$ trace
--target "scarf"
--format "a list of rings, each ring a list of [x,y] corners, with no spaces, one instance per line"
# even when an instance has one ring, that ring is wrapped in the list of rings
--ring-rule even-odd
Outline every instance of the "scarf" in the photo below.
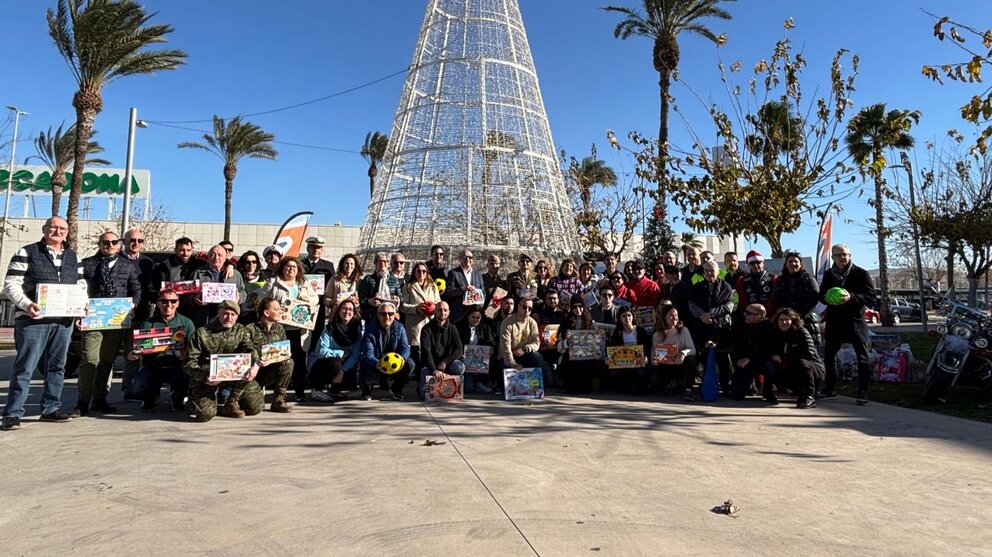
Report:
[[[109,263],[115,259],[111,257],[101,257],[96,270],[96,280],[98,287],[99,296],[102,297],[112,298],[117,297],[117,290],[113,278],[113,273]]]
[[[330,326],[331,335],[339,347],[346,348],[352,346],[360,337],[360,319],[352,318],[347,324],[343,324],[337,319],[333,319]]]
[[[853,267],[853,263],[850,263],[844,271],[840,270],[835,264],[830,267],[830,271],[834,278],[838,286],[843,287],[845,282],[849,275],[849,274]]]

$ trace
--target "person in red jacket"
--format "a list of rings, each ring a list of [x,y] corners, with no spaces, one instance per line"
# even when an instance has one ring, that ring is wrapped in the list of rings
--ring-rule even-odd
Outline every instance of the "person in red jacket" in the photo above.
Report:
[[[656,282],[646,277],[644,267],[638,260],[632,263],[632,277],[625,285],[630,292],[633,305],[641,307],[656,307],[660,299],[660,290]]]

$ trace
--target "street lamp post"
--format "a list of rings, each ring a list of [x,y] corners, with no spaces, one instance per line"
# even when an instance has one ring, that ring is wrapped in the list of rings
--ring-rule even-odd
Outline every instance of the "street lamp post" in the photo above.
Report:
[[[924,290],[922,264],[919,233],[917,224],[914,215],[916,207],[914,178],[911,163],[906,152],[901,152],[901,165],[907,173],[909,182],[910,209],[911,209],[910,221],[914,243],[915,259],[918,284],[918,291],[921,316],[921,321],[924,333],[928,332],[928,320]]]
[[[136,127],[146,128],[147,124],[143,121],[137,119],[137,109],[134,107],[130,107],[129,123],[124,182],[122,221],[122,227],[120,237],[124,238],[130,226],[131,188],[133,161],[134,139]]]
[[[20,116],[29,114],[26,112],[20,111],[17,107],[8,105],[6,108],[14,112],[14,124],[13,137],[11,145],[11,155],[8,169],[9,170],[5,197],[3,217],[3,230],[0,230],[0,261],[3,261],[3,253],[5,238],[7,234],[8,217],[14,172],[14,168],[16,157],[16,148],[19,122]]]

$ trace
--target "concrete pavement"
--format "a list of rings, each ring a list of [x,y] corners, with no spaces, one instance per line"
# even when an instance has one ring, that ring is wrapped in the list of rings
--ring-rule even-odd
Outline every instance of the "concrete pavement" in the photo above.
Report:
[[[402,556],[751,555],[989,555],[992,545],[987,522],[992,485],[988,480],[992,450],[992,425],[877,404],[861,409],[844,397],[804,412],[785,405],[768,408],[758,401],[685,404],[675,398],[551,397],[539,402],[509,403],[487,396],[455,406],[427,408],[415,402],[350,401],[324,406],[303,405],[290,415],[264,414],[239,420],[218,418],[207,424],[192,423],[162,406],[157,414],[139,414],[137,404],[117,402],[119,414],[58,424],[37,423],[37,387],[22,430],[0,433],[1,476],[0,546],[4,555],[259,555]],[[728,498],[742,507],[737,519],[712,511]],[[10,357],[0,358],[0,402],[5,402]],[[76,400],[71,381],[63,400]]]

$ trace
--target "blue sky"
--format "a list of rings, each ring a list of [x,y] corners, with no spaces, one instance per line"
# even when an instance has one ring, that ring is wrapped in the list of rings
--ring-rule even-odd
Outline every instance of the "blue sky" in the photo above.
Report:
[[[138,106],[139,118],[152,121],[209,120],[212,115],[230,116],[282,107],[347,89],[405,69],[411,59],[427,1],[409,0],[234,2],[191,0],[153,0],[144,4],[159,15],[152,21],[170,23],[176,28],[168,43],[189,53],[188,63],[178,71],[118,80],[104,89],[104,109],[97,119],[98,138],[115,167],[123,167],[129,106]],[[949,127],[968,132],[958,109],[979,87],[934,84],[921,77],[920,65],[961,60],[959,51],[932,38],[932,19],[920,10],[958,17],[984,29],[992,25],[983,9],[987,0],[838,0],[832,1],[744,0],[726,5],[734,20],[709,22],[716,33],[726,32],[730,42],[718,53],[726,63],[740,58],[747,68],[768,55],[783,32],[782,21],[791,16],[797,25],[788,36],[810,61],[804,79],[807,98],[815,86],[828,87],[829,60],[837,48],[847,48],[862,57],[855,108],[879,102],[923,111],[923,122],[914,131],[919,143],[942,138]],[[602,158],[619,170],[632,168],[606,146],[605,131],[613,128],[622,137],[631,129],[656,135],[658,116],[658,78],[651,66],[649,40],[640,38],[618,41],[611,36],[618,16],[598,9],[606,0],[520,0],[556,145],[580,157],[596,142]],[[402,75],[353,93],[293,110],[250,118],[283,141],[351,152],[278,145],[279,161],[244,160],[235,185],[234,220],[240,222],[279,222],[296,210],[313,209],[316,223],[362,224],[368,200],[366,163],[357,153],[368,130],[389,131],[404,80]],[[3,104],[14,104],[31,114],[22,121],[22,139],[75,117],[70,101],[77,86],[47,35],[44,12],[55,0],[6,3],[5,20],[11,53],[0,79]],[[199,133],[154,125],[137,133],[134,167],[151,170],[155,202],[164,206],[176,219],[220,222],[223,217],[223,181],[220,162],[205,152],[176,149],[176,143],[199,139]],[[715,47],[701,38],[683,37],[680,79],[704,98],[722,99]],[[835,240],[850,243],[862,265],[875,265],[874,242],[863,227],[836,223]],[[702,138],[713,137],[703,106],[678,82],[671,92]],[[809,223],[784,243],[811,255],[815,247],[816,223]],[[862,202],[847,200],[842,218],[865,223],[869,211]],[[672,118],[672,143],[690,145],[681,119]],[[18,160],[31,153],[29,143],[20,143]],[[181,125],[207,130],[208,122]],[[637,5],[636,0],[612,0],[614,4]],[[768,249],[760,239],[754,247]]]

